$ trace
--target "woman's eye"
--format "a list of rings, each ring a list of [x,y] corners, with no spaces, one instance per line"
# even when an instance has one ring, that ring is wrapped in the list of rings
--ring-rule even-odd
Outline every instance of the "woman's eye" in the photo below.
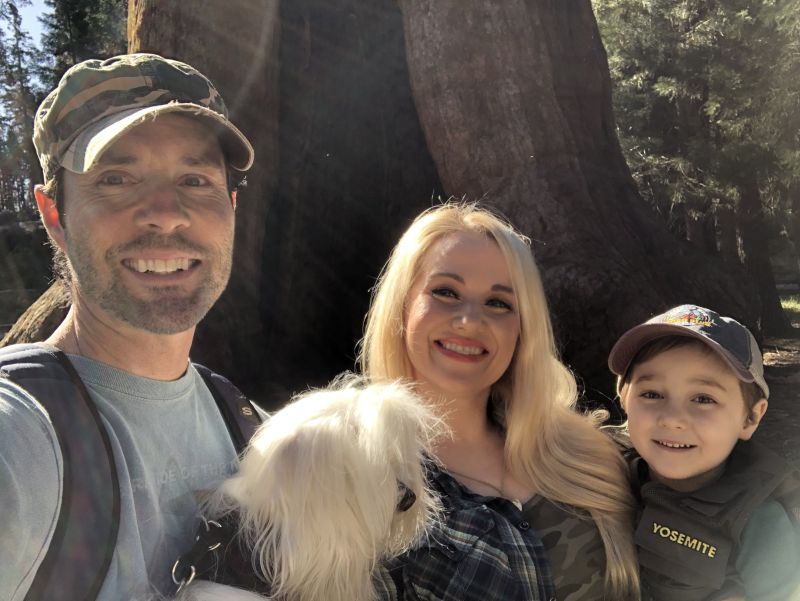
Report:
[[[707,395],[699,395],[692,400],[696,403],[706,405],[717,404],[716,400],[711,397]]]
[[[439,287],[431,290],[431,294],[435,297],[440,297],[444,298],[457,299],[459,298],[457,293],[453,289],[445,287]]]
[[[492,298],[488,300],[486,304],[490,307],[500,309],[507,311],[513,311],[513,306],[509,303],[501,299]]]

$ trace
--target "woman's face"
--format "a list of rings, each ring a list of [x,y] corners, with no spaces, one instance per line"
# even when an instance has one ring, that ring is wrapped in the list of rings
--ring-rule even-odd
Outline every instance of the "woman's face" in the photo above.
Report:
[[[433,244],[423,259],[419,273],[407,296],[405,306],[405,343],[415,379],[427,395],[449,398],[471,397],[485,401],[492,386],[506,371],[513,357],[520,331],[519,316],[506,260],[496,243],[486,235],[473,232],[460,232],[445,236]]]

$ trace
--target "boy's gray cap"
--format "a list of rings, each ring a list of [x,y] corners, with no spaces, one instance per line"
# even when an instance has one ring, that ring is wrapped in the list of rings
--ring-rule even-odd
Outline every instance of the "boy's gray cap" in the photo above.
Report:
[[[762,354],[752,333],[744,326],[732,318],[724,317],[711,310],[693,305],[682,305],[652,318],[646,322],[629,330],[623,334],[611,350],[608,361],[609,368],[616,375],[624,377],[631,363],[640,349],[648,343],[656,339],[668,336],[684,336],[698,339],[718,354],[731,368],[739,379],[745,382],[753,382],[761,388],[766,399],[769,395],[769,388],[764,377]]]
[[[244,172],[253,164],[254,152],[249,140],[228,120],[228,111],[220,94],[207,78],[189,65],[153,54],[124,54],[106,60],[90,59],[75,65],[66,72],[57,86],[42,102],[35,115],[33,141],[43,170],[45,182],[49,181],[59,167],[78,173],[87,172],[111,144],[128,131],[146,120],[167,112],[175,112],[203,120],[216,134],[231,167]]]

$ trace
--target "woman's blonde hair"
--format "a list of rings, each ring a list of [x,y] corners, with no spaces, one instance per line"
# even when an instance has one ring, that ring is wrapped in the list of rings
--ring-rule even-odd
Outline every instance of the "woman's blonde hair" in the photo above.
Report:
[[[476,204],[451,202],[427,210],[417,217],[394,248],[374,289],[358,359],[363,373],[373,380],[411,378],[413,374],[404,340],[405,299],[419,272],[421,263],[431,246],[444,236],[463,231],[481,232],[494,240],[506,258],[517,303],[520,322],[520,339],[509,369],[493,388],[490,395],[506,431],[505,453],[507,464],[514,475],[548,499],[587,511],[597,525],[606,550],[606,596],[610,599],[639,599],[637,559],[632,534],[634,503],[628,482],[626,465],[612,440],[598,429],[599,416],[576,413],[577,386],[571,373],[559,360],[541,278],[533,258],[529,240],[501,218]]]

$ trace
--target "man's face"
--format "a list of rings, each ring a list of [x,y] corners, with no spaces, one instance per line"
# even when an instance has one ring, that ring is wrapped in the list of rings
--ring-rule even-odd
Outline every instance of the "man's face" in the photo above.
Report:
[[[200,121],[186,116],[167,114],[136,127],[114,143],[91,171],[83,174],[64,172],[64,227],[62,244],[71,265],[76,302],[84,303],[90,310],[99,309],[108,316],[135,328],[158,334],[172,334],[189,330],[201,320],[225,288],[231,271],[234,230],[234,211],[227,187],[225,161],[218,143]]]

